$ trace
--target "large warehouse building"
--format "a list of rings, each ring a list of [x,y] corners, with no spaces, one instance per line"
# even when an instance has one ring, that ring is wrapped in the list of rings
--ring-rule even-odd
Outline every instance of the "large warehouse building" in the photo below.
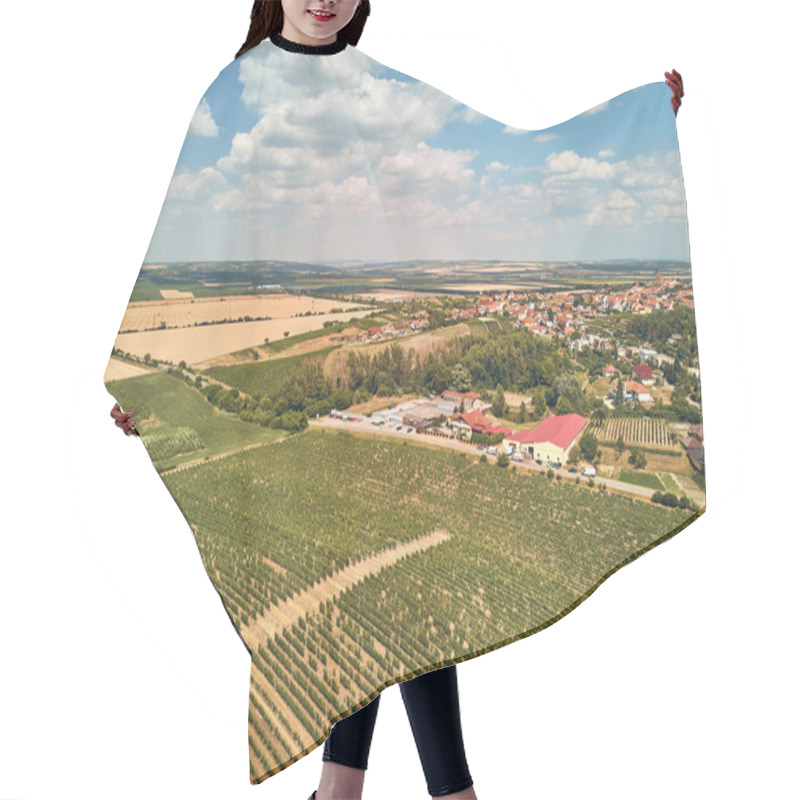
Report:
[[[581,415],[574,413],[547,417],[533,429],[520,430],[506,437],[503,442],[503,446],[530,453],[534,459],[547,463],[556,463],[565,464],[570,451],[589,420]]]

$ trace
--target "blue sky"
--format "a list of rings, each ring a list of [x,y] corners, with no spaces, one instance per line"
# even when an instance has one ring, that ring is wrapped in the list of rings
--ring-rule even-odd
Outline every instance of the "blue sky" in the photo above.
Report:
[[[689,259],[685,203],[670,89],[662,82],[637,87],[556,126],[537,131],[517,130],[478,112],[432,86],[384,66],[352,46],[335,55],[319,56],[287,52],[267,40],[224,68],[201,99],[188,129],[145,262],[206,260],[369,261],[424,259],[594,260],[620,258]]]

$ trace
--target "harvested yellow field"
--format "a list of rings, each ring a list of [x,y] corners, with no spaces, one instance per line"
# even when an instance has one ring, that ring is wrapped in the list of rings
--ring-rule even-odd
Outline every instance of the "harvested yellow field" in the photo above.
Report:
[[[151,372],[154,370],[144,368],[116,358],[111,358],[107,366],[103,381],[107,383],[111,381],[140,376]]]
[[[119,330],[129,332],[154,330],[165,327],[174,328],[237,320],[247,317],[258,318],[286,319],[301,314],[328,314],[334,307],[346,311],[350,309],[363,309],[365,305],[287,293],[275,294],[215,296],[204,298],[185,297],[152,301],[129,302]]]
[[[206,366],[208,361],[244,348],[257,346],[264,343],[265,338],[274,341],[284,338],[285,331],[290,336],[322,328],[325,321],[340,322],[372,313],[370,307],[333,314],[318,314],[303,317],[199,326],[195,327],[146,331],[118,334],[115,343],[115,347],[140,357],[148,353],[156,360],[177,363],[184,359],[189,365]]]
[[[167,300],[190,298],[194,298],[193,292],[183,290],[163,289],[159,291],[162,297]]]

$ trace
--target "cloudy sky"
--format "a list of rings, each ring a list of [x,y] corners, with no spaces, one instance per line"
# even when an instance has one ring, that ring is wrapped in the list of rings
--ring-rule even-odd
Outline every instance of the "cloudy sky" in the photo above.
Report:
[[[270,259],[293,261],[397,261],[424,259],[590,260],[620,258],[689,258],[684,195],[670,89],[663,83],[647,83],[556,126],[538,131],[518,130],[482,114],[429,85],[385,66],[353,47],[326,57],[288,52],[266,40],[221,71],[199,103],[185,140],[144,262]]]

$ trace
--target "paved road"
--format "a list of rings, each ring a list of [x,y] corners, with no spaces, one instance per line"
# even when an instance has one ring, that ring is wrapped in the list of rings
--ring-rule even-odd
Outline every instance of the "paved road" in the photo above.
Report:
[[[480,456],[477,445],[455,439],[431,434],[407,433],[407,427],[403,426],[399,432],[393,425],[385,424],[378,426],[368,420],[348,421],[321,416],[309,419],[309,425],[336,429],[340,429],[402,439],[413,439],[431,446],[438,446],[469,453],[474,456]],[[612,479],[595,477],[595,485],[605,483],[609,489],[650,500],[654,492],[649,488]],[[540,466],[527,457],[523,462],[510,462],[520,468],[546,472],[549,468],[544,465]],[[563,480],[573,480],[578,477],[580,481],[588,483],[588,478],[562,468],[553,472],[561,475]],[[494,459],[493,455],[487,458]]]

